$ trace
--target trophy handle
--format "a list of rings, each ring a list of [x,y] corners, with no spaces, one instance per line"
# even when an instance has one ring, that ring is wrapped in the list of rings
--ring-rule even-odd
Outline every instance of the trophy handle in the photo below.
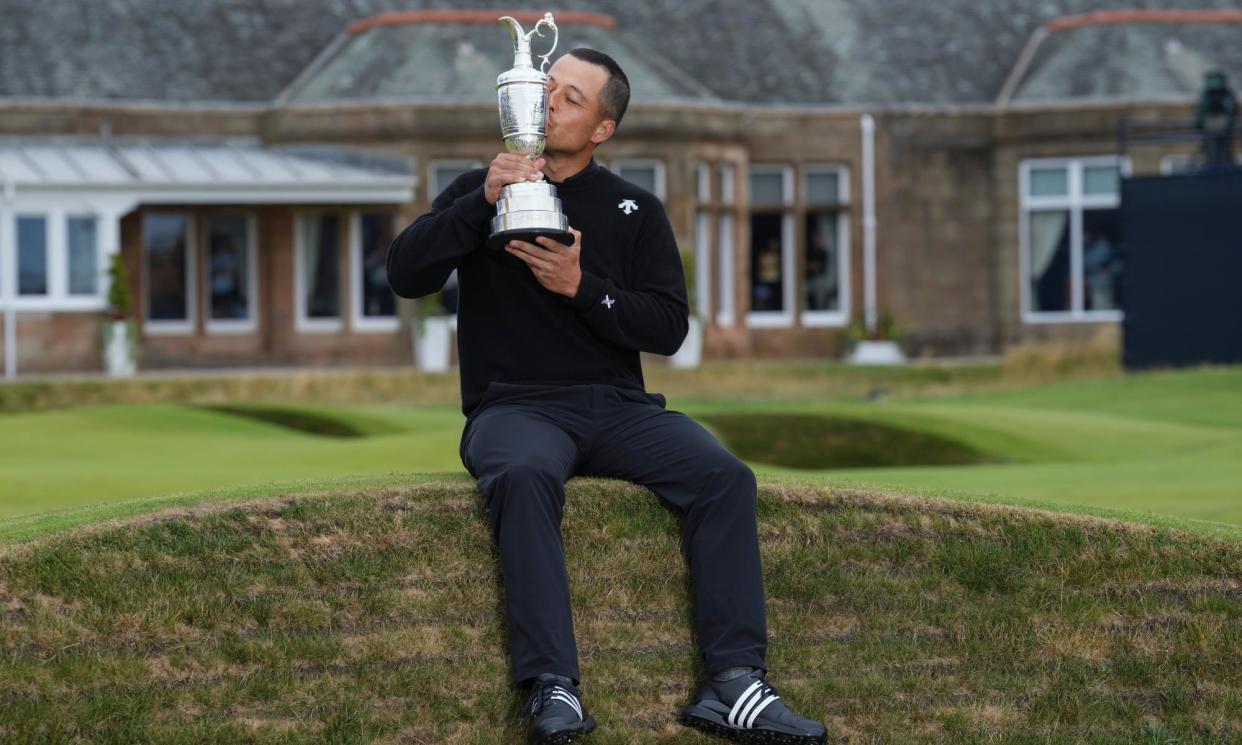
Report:
[[[540,72],[544,72],[544,68],[549,64],[550,57],[554,52],[559,40],[559,31],[554,21],[552,13],[548,12],[535,26],[527,36],[528,43],[531,35],[535,35],[544,36],[540,30],[541,26],[546,26],[554,32],[553,42],[546,54],[536,55],[542,60],[539,68]]]

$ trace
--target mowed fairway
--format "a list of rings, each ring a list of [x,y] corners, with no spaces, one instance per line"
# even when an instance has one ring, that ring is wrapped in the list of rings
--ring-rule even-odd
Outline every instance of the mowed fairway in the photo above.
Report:
[[[782,468],[750,460],[761,476],[827,485],[863,485],[908,493],[1145,513],[1242,526],[1242,370],[1229,368],[1135,375],[967,395],[920,398],[884,397],[874,402],[842,397],[789,400],[674,399],[668,404],[709,423],[717,414],[777,415],[791,413],[837,416],[889,424],[952,438],[1002,461],[983,465],[852,469],[824,471]],[[186,404],[102,406],[0,416],[0,519],[192,490],[381,474],[463,472],[456,450],[463,418],[455,406],[354,405],[350,406],[278,405],[318,413],[354,424],[364,437],[343,439],[303,433],[272,424]]]

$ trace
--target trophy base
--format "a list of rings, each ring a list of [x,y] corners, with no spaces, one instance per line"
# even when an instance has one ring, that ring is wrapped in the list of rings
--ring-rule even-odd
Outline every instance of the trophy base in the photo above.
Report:
[[[507,243],[512,240],[519,240],[538,245],[535,240],[537,237],[544,236],[569,246],[573,241],[573,236],[569,231],[556,228],[513,228],[494,233],[488,238],[487,247],[492,250],[502,250]]]
[[[497,213],[491,223],[491,232],[487,244],[492,250],[499,250],[510,240],[521,240],[533,243],[538,236],[545,236],[562,243],[569,244],[573,241],[566,216],[561,212],[561,202],[556,196],[556,187],[546,182],[523,182],[503,187],[497,206]]]

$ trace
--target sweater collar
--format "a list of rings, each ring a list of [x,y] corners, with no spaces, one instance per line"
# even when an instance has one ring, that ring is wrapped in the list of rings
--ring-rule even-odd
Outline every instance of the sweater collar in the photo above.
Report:
[[[559,188],[570,187],[576,187],[599,171],[600,167],[594,158],[592,157],[587,165],[578,172],[560,182],[548,181]]]

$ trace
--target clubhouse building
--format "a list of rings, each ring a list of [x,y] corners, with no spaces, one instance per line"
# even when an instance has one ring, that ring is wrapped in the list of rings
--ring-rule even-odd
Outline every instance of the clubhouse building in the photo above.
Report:
[[[692,310],[705,322],[706,358],[840,358],[850,324],[893,318],[912,357],[991,355],[1027,341],[1081,341],[1118,331],[1124,304],[1117,210],[1122,176],[1174,172],[1197,157],[1193,138],[1148,134],[1188,130],[1205,72],[1222,69],[1235,84],[1242,80],[1242,12],[1171,2],[1167,11],[1094,11],[1103,0],[1079,0],[1080,15],[1044,18],[1020,0],[997,0],[979,14],[974,1],[750,0],[632,3],[581,0],[557,11],[561,51],[588,45],[614,55],[631,79],[634,100],[617,135],[597,152],[601,163],[663,199],[683,251],[693,255]],[[540,14],[464,2],[462,10],[425,9],[417,2],[306,0],[300,3],[203,1],[191,7],[143,0],[91,5],[72,15],[30,0],[0,51],[0,308],[6,315],[5,365],[23,374],[99,371],[109,260],[118,252],[129,272],[144,369],[321,365],[407,365],[413,360],[410,326],[434,304],[397,299],[386,286],[385,258],[389,242],[458,172],[487,163],[501,148],[494,83],[513,57],[498,15],[514,15],[527,29]]]

